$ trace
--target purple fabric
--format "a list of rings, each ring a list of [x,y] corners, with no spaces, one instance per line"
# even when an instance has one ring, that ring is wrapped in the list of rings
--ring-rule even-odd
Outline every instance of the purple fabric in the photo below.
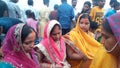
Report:
[[[108,21],[113,32],[117,40],[118,42],[119,40],[119,47],[120,45],[120,12],[119,12],[115,14],[114,14],[106,19],[108,20]]]
[[[8,62],[14,65],[15,67],[20,68],[39,68],[38,64],[34,61],[35,59],[34,55],[34,51],[32,50],[31,49],[31,53],[30,53],[32,57],[32,59],[30,59],[28,58],[23,50],[19,44],[17,43],[20,43],[16,41],[22,41],[20,40],[16,40],[16,37],[15,32],[16,26],[17,26],[19,25],[14,25],[14,26],[10,28],[6,35],[6,37],[3,43],[2,49],[4,56],[3,61]],[[19,28],[22,30],[22,27]],[[22,34],[20,33],[19,33],[20,35]]]

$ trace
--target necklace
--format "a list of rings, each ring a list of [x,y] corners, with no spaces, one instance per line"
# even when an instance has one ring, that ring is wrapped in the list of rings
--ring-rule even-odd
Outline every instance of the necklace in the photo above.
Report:
[[[60,46],[60,41],[57,41],[56,43],[59,50],[61,49]]]
[[[106,49],[107,52],[111,52],[115,49],[119,42],[119,41],[110,49],[112,50],[108,50]]]

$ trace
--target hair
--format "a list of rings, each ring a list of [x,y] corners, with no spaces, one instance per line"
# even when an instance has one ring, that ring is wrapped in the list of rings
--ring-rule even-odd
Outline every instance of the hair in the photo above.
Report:
[[[104,19],[104,21],[102,25],[102,26],[108,33],[113,34],[114,34],[111,29],[111,28],[107,19]]]
[[[113,4],[118,1],[116,0],[110,0],[109,5]]]
[[[67,0],[61,0],[61,2],[67,2]]]
[[[91,18],[90,17],[87,13],[83,13],[79,19],[79,21],[83,18],[88,18],[91,23]]]
[[[91,6],[91,5],[90,1],[87,1],[83,4],[85,5],[86,3],[90,8]]]
[[[44,5],[49,3],[49,0],[43,0],[43,3]]]
[[[28,0],[28,5],[32,5],[33,7],[33,0]]]
[[[74,0],[71,1],[73,2]],[[76,1],[77,1],[78,0],[76,0]]]
[[[61,28],[59,24],[55,24],[50,33],[51,34],[54,30],[56,26],[58,26],[60,30]]]
[[[57,10],[59,6],[58,4],[55,4],[54,7],[55,10]]]
[[[35,30],[31,27],[27,25],[24,25],[21,33],[21,37],[22,43],[23,43],[28,35],[33,31],[35,32]]]
[[[27,16],[27,17],[32,18],[36,20],[35,17],[34,11],[33,13],[31,10],[26,10],[26,12],[25,12]]]
[[[120,6],[120,3],[116,1],[116,3],[115,1],[113,7],[115,8],[119,6]]]
[[[90,27],[92,30],[96,30],[97,29],[99,25],[98,26],[97,22],[91,21],[90,23]]]
[[[17,3],[19,1],[15,0],[9,0],[12,2]]]

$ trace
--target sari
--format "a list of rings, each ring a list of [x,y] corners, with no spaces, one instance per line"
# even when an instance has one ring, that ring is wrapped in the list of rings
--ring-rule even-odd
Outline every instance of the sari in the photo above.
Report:
[[[16,25],[15,25],[9,29],[9,30],[6,35],[5,39],[2,46],[2,50],[4,57],[2,61],[5,62],[7,62],[18,68],[39,68],[39,67],[36,61],[36,57],[33,50],[31,50],[30,54],[32,58],[33,59],[28,58],[28,57],[25,53],[24,49],[22,47],[21,32],[23,28],[23,26],[26,24],[18,24]]]
[[[44,31],[44,35],[43,40],[39,43],[41,44],[36,45],[39,49],[44,55],[46,59],[44,59],[46,60],[41,63],[44,63],[46,61],[46,63],[53,64],[54,64],[57,65],[55,64],[62,66],[60,65],[64,65],[64,68],[70,68],[70,66],[66,60],[66,48],[65,43],[61,35],[59,42],[60,40],[60,51],[57,46],[57,45],[53,39],[50,35],[50,33],[53,28],[56,24],[60,25],[58,21],[54,20],[51,20],[50,22],[46,24]]]
[[[69,58],[68,57],[68,61],[71,65],[71,68],[117,68],[117,62],[115,57],[108,53],[106,51],[103,45],[98,42],[93,38],[89,35],[87,33],[83,32],[79,25],[79,20],[78,18],[76,25],[76,27],[72,29],[69,33],[70,34],[67,34],[63,37],[66,39],[70,41],[73,45],[68,45],[71,47],[72,47],[73,50],[79,54],[81,54],[81,53],[87,57],[87,60],[83,60],[79,61],[77,60],[73,60]],[[81,17],[80,15],[79,18]]]

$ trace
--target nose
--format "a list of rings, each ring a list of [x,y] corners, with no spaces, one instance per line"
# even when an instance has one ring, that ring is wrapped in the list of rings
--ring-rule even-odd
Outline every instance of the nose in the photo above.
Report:
[[[34,46],[34,42],[32,42],[30,46],[32,49]]]
[[[58,40],[60,35],[58,33],[56,36],[57,41]]]

